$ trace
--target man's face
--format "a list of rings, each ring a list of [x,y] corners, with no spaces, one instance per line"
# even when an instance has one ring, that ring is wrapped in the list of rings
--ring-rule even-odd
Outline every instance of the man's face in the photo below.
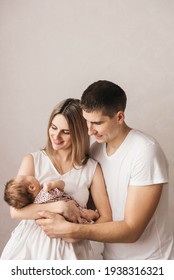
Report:
[[[109,116],[102,115],[102,112],[98,111],[96,111],[88,113],[84,111],[83,112],[83,117],[86,119],[88,128],[88,134],[91,136],[95,136],[97,142],[100,143],[108,143],[110,142],[116,137],[119,125],[118,124],[117,117],[117,113],[114,117],[110,118]]]

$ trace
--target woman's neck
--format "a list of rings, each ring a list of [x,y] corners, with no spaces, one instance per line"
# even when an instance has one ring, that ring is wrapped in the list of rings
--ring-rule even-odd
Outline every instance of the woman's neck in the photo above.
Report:
[[[60,151],[56,153],[53,157],[53,163],[55,167],[61,175],[62,174],[67,173],[69,171],[73,168],[72,158],[72,154],[70,152],[68,153],[64,151]]]

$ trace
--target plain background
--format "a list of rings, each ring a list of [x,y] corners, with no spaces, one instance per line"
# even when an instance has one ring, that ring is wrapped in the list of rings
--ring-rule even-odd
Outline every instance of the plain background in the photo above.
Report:
[[[18,222],[10,219],[9,208],[3,200],[4,183],[16,174],[23,156],[28,153],[37,150],[45,146],[47,124],[49,116],[54,106],[61,100],[68,97],[75,97],[79,98],[88,85],[99,79],[105,79],[115,82],[127,92],[128,102],[126,113],[126,121],[129,126],[140,129],[154,136],[160,143],[168,159],[170,168],[170,216],[173,229],[174,225],[172,214],[174,207],[174,192],[173,188],[174,180],[174,151],[173,147],[174,139],[174,118],[173,114],[174,96],[174,0],[54,0],[0,0],[0,134],[0,185],[0,253],[9,238],[12,230]],[[100,258],[99,252],[103,246],[99,243],[94,243],[96,258]]]

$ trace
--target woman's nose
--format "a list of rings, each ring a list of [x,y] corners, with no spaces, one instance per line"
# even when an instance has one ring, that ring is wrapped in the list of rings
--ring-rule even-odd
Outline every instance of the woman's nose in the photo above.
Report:
[[[57,139],[61,137],[61,131],[57,131],[56,136]]]

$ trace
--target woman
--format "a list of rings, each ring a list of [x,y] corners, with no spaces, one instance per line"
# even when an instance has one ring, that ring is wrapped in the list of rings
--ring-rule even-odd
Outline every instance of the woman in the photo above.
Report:
[[[56,106],[51,115],[48,124],[48,139],[45,149],[36,152],[25,156],[18,171],[18,175],[26,175],[35,176],[38,181],[42,184],[49,180],[55,180],[59,179],[65,182],[64,190],[83,207],[86,207],[89,196],[89,189],[98,212],[93,211],[93,219],[99,216],[96,223],[110,221],[112,217],[101,169],[97,162],[89,157],[89,140],[86,123],[83,118],[78,99],[67,99]],[[89,241],[79,241],[75,243],[69,243],[62,239],[50,239],[35,222],[35,219],[40,218],[39,211],[43,210],[47,210],[61,214],[68,220],[75,222],[83,222],[83,218],[88,218],[88,215],[81,211],[77,208],[74,201],[64,202],[66,201],[59,201],[54,203],[31,205],[19,209],[11,208],[11,217],[17,219],[23,219],[13,232],[11,237],[2,254],[1,259],[80,259],[91,259],[91,246]]]

